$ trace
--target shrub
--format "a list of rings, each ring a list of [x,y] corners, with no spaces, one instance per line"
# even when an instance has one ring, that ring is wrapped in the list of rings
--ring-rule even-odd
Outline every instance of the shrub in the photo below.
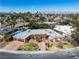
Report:
[[[38,49],[38,45],[33,43],[28,43],[30,44],[26,44],[19,47],[18,50],[29,51],[34,51]]]
[[[5,34],[4,37],[4,39],[2,40],[7,41],[11,41],[12,40],[12,36],[9,34]]]

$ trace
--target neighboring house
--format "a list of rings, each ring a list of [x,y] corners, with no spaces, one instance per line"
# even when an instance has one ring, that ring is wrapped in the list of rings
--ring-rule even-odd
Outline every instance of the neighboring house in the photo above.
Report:
[[[23,23],[24,22],[23,19],[19,18],[17,19],[16,20],[17,25],[19,23]]]
[[[42,22],[45,24],[52,25],[58,23],[56,22],[51,22],[47,21],[49,22]]]
[[[67,35],[71,35],[71,32],[75,30],[71,27],[73,26],[63,25],[56,25],[54,29],[58,31],[63,32],[63,34],[69,36]]]
[[[61,18],[61,17],[58,16],[54,18],[54,22],[55,20],[56,22],[62,19]]]
[[[20,32],[20,33],[13,36],[14,41],[15,40],[19,39],[17,40],[21,40],[25,42],[26,42],[26,40],[29,36],[34,35],[43,35],[44,34],[50,36],[54,38],[62,38],[62,35],[58,33],[53,30],[49,29],[32,29],[34,30],[29,29],[23,32]]]
[[[72,20],[72,18],[68,17],[63,17],[65,21],[66,20]]]
[[[17,18],[19,19],[16,19],[15,23],[16,21],[15,28],[21,26],[23,26],[25,24],[23,19]]]
[[[4,28],[0,28],[0,35],[3,36],[7,33],[11,32],[13,30],[11,28],[5,27]]]

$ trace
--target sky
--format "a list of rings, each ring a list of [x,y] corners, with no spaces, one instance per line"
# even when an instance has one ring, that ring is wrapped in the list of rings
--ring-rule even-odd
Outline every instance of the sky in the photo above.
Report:
[[[79,12],[79,0],[0,0],[0,12],[8,12],[12,11],[19,12],[28,12],[26,11],[34,12],[38,11],[43,12],[51,12],[49,13],[54,12],[60,12],[58,11],[63,12],[63,11],[66,12]]]

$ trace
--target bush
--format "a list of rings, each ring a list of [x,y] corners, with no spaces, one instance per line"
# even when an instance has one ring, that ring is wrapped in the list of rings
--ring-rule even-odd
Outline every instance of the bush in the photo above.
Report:
[[[36,51],[38,49],[38,45],[33,43],[28,43],[30,44],[26,44],[19,47],[18,50],[29,51]]]
[[[36,40],[39,42],[43,40],[42,39],[40,36],[36,36]]]
[[[13,39],[11,35],[9,34],[5,34],[4,37],[4,39],[2,40],[7,41],[11,41]]]

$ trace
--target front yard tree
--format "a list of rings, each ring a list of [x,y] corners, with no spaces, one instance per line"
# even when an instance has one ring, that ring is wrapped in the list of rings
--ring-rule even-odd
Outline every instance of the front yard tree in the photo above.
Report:
[[[12,37],[10,34],[5,34],[4,37],[4,39],[2,40],[6,41],[10,41]]]

